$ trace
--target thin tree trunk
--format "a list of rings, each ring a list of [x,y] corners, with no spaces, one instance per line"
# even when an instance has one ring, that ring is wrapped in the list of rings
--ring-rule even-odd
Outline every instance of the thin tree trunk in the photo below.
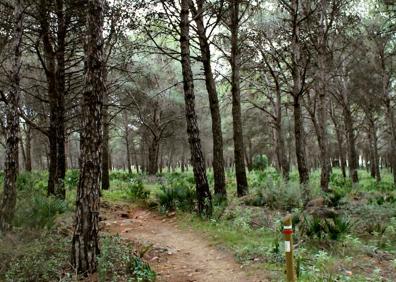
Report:
[[[56,9],[55,13],[57,18],[57,50],[55,51],[51,42],[51,32],[49,18],[51,11],[49,10],[50,2],[46,0],[41,0],[40,5],[40,25],[41,37],[44,47],[45,61],[43,62],[45,65],[48,88],[48,97],[50,109],[48,138],[50,146],[49,161],[48,195],[55,195],[60,198],[65,199],[64,179],[66,168],[64,116],[65,108],[64,102],[65,86],[65,43],[66,29],[63,8],[63,0],[56,0]]]
[[[294,107],[294,119],[295,139],[296,155],[298,167],[300,178],[300,184],[307,184],[309,180],[309,172],[306,163],[306,159],[304,146],[303,133],[304,132],[302,120],[301,105],[300,106],[299,96],[295,96],[293,105]]]
[[[198,205],[198,212],[200,215],[209,216],[212,214],[212,208],[211,195],[206,174],[205,162],[202,151],[196,112],[195,111],[195,100],[193,79],[193,75],[191,67],[190,55],[189,30],[189,0],[181,0],[180,29],[180,42],[182,66],[185,106],[185,110],[187,126],[187,131],[191,154],[191,158],[196,186],[196,190]]]
[[[324,67],[324,62],[321,62],[320,73],[319,99],[318,109],[317,132],[317,136],[320,154],[320,160],[321,172],[320,185],[323,192],[329,192],[329,185],[331,170],[331,166],[329,157],[328,152],[328,146],[329,148],[326,126],[327,115],[327,111],[326,104],[327,106],[325,79],[326,81],[326,77]]]
[[[213,161],[214,183],[214,187],[215,195],[220,198],[226,198],[225,175],[224,166],[223,143],[220,109],[214,76],[212,71],[210,47],[204,24],[203,16],[204,10],[203,6],[205,2],[204,0],[197,0],[197,8],[196,10],[192,0],[190,2],[190,6],[196,23],[200,46],[201,56],[201,60],[203,64],[206,87],[208,93],[212,124],[213,146]]]
[[[23,28],[23,17],[22,0],[15,0],[14,5],[14,34],[13,43],[13,57],[11,77],[11,88],[8,97],[8,102],[6,106],[6,148],[5,157],[4,180],[2,200],[0,208],[0,232],[10,229],[16,205],[16,180],[18,172],[18,155],[19,133],[19,119],[18,112],[20,96],[20,78],[21,56],[21,47]]]
[[[103,115],[103,134],[102,155],[102,189],[107,191],[110,187],[109,164],[109,157],[110,159],[109,152],[109,144],[110,140],[109,127],[109,118],[108,109],[107,102],[108,104],[107,98],[107,94],[106,92],[104,99],[104,104],[102,113]]]
[[[336,135],[338,148],[339,154],[340,165],[343,177],[345,178],[346,176],[346,165],[345,152],[343,146],[342,134],[339,129],[336,129]]]
[[[282,127],[282,122],[283,116],[282,118],[281,98],[281,94],[280,87],[277,82],[276,85],[276,122],[275,130],[276,134],[276,148],[279,165],[281,169],[282,173],[283,176],[286,181],[289,179],[290,165],[286,155],[285,142]]]
[[[394,184],[396,184],[396,128],[393,109],[391,105],[390,99],[387,97],[384,99],[386,100],[385,104],[386,114],[386,119],[387,119],[390,130],[390,143],[391,147],[390,160],[390,167],[392,168],[392,172],[394,180]]]
[[[232,77],[231,81],[232,85],[232,106],[233,128],[234,153],[237,188],[237,194],[240,198],[248,193],[248,186],[244,158],[244,148],[243,135],[242,120],[240,94],[240,77],[241,57],[239,43],[239,24],[240,20],[239,5],[239,0],[231,0],[231,23],[230,27],[231,35],[231,55],[230,62],[231,60]]]
[[[153,138],[149,147],[148,158],[149,162],[148,173],[150,175],[154,175],[158,173],[158,161],[160,141],[158,138],[154,137]]]
[[[131,174],[132,174],[131,163],[130,149],[129,142],[129,132],[128,115],[126,109],[123,114],[124,118],[124,129],[125,133],[124,137],[126,149],[126,158],[128,173]]]
[[[369,138],[370,166],[371,174],[379,183],[381,180],[381,178],[379,166],[378,147],[378,139],[377,132],[374,119],[373,120],[370,116],[368,120],[369,124],[368,132],[369,136],[368,140]]]
[[[19,139],[20,149],[20,150],[22,154],[22,159],[24,166],[25,171],[26,169],[26,153],[25,146],[23,141],[23,137],[21,133],[19,134],[21,134]],[[19,132],[21,132],[21,129],[19,129]]]
[[[71,262],[73,267],[80,273],[92,273],[96,271],[97,267],[97,256],[99,253],[99,219],[101,172],[102,120],[102,110],[103,98],[106,92],[104,81],[105,64],[103,60],[103,18],[104,0],[89,0],[87,4],[87,19],[86,36],[87,40],[86,49],[86,78],[81,111],[82,115],[81,147],[80,162],[81,166],[77,194],[75,223],[72,244],[72,257]]]
[[[358,167],[358,162],[356,150],[355,145],[355,136],[353,126],[353,121],[351,112],[349,108],[349,104],[348,103],[344,105],[344,111],[343,109],[345,128],[347,134],[347,138],[349,154],[348,153],[349,159],[349,168],[350,176],[352,180],[353,183],[358,183],[359,180],[357,171]]]
[[[309,180],[309,173],[307,165],[304,142],[303,138],[304,132],[302,116],[302,112],[300,103],[300,99],[302,94],[302,84],[301,61],[301,49],[299,25],[297,16],[299,8],[297,0],[292,0],[292,8],[293,12],[292,17],[292,54],[292,65],[293,87],[292,92],[293,97],[294,117],[295,141],[295,146],[297,162],[300,179],[300,183],[306,185]],[[309,196],[308,193],[304,193],[305,197],[306,202]],[[307,190],[304,192],[308,192]]]
[[[64,182],[66,171],[65,135],[65,53],[66,27],[64,11],[64,0],[56,0],[57,31],[57,42],[56,59],[57,65],[56,74],[56,103],[57,113],[56,118],[57,128],[56,132],[57,154],[57,184],[55,194],[58,197],[64,199],[66,191],[65,192]]]
[[[25,131],[25,138],[26,136],[25,147],[26,158],[25,167],[26,171],[31,172],[32,170],[32,158],[31,145],[32,139],[31,128],[29,124],[26,124]]]

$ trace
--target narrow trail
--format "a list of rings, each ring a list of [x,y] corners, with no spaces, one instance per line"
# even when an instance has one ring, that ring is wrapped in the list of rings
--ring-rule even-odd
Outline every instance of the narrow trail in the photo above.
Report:
[[[151,266],[157,273],[157,281],[178,282],[251,282],[269,281],[262,277],[256,277],[256,275],[248,275],[234,259],[232,255],[211,245],[204,235],[190,230],[182,230],[177,226],[176,219],[167,217],[161,216],[154,212],[140,208],[122,208],[124,209],[111,212],[107,212],[104,223],[106,231],[115,234],[119,233],[121,237],[132,241],[139,248],[144,249],[150,246],[148,251],[144,256],[149,262]]]

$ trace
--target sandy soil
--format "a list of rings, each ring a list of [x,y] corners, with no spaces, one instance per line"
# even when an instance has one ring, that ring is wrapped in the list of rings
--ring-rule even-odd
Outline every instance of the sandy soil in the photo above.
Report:
[[[154,212],[140,208],[123,208],[105,215],[106,220],[103,222],[105,230],[114,234],[118,233],[121,237],[132,241],[136,247],[142,251],[147,250],[144,257],[150,264],[157,274],[157,281],[180,282],[224,282],[250,282],[269,281],[261,274],[248,275],[248,272],[240,265],[236,263],[232,255],[210,244],[210,241],[206,239],[204,234],[199,234],[191,230],[180,229],[175,221],[175,218],[162,216]]]

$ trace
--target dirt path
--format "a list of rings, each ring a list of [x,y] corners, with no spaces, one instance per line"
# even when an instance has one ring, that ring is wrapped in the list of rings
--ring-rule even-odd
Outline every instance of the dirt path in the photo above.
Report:
[[[148,246],[151,246],[145,257],[157,274],[158,281],[179,282],[218,282],[251,282],[268,281],[263,277],[259,278],[250,276],[234,260],[232,255],[218,249],[205,240],[204,235],[191,231],[185,230],[181,230],[177,225],[174,218],[163,217],[153,212],[139,208],[135,208],[129,210],[119,211],[106,215],[107,220],[104,223],[106,230],[112,233],[118,233],[124,238],[131,240],[136,245],[143,249]]]

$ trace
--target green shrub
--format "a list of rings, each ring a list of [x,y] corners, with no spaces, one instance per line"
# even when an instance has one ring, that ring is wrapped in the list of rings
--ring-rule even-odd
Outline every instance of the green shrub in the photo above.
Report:
[[[79,170],[73,169],[74,170],[69,170],[66,172],[65,179],[64,184],[65,182],[65,187],[69,189],[74,189],[77,187],[79,179]]]
[[[66,201],[58,199],[52,196],[48,197],[40,193],[24,193],[18,197],[17,205],[14,220],[14,225],[18,227],[43,228],[51,228],[54,224],[55,219],[57,215],[65,212],[69,209]]]
[[[308,238],[315,239],[313,238],[322,239],[339,240],[342,236],[349,233],[353,225],[351,220],[349,218],[342,216],[337,216],[333,218],[323,218],[316,216],[304,216],[304,218],[299,225],[299,229],[304,236],[305,234]]]
[[[70,242],[68,238],[65,238],[54,233],[45,233],[37,238],[26,240],[26,242],[18,241],[18,244],[13,246],[13,250],[8,250],[6,245],[4,250],[0,243],[0,260],[5,263],[5,267],[4,271],[0,271],[0,281],[14,282],[37,281],[72,281],[66,277],[71,277],[71,274],[65,276],[65,272],[68,268],[70,256]],[[8,247],[11,247],[11,243],[8,241]]]
[[[131,179],[136,177],[136,175],[135,174],[131,174],[126,171],[116,170],[115,171],[111,171],[109,175],[110,180],[116,180],[127,181]]]
[[[383,204],[387,203],[391,203],[391,204],[396,202],[396,196],[395,192],[376,192],[371,194],[368,200],[369,204],[383,205]]]
[[[341,175],[343,174],[336,173],[332,173],[330,177],[330,188],[331,186],[334,190],[338,190],[349,191],[352,189],[352,180],[349,178],[345,178]]]
[[[167,211],[172,211],[176,209],[176,193],[175,189],[164,186],[161,186],[159,191],[156,195],[157,198],[159,203],[160,211],[164,212]]]
[[[187,186],[181,185],[172,188],[164,185],[160,187],[160,191],[156,195],[161,212],[172,211],[179,209],[185,211],[193,211],[195,207],[196,201],[196,196],[195,189],[191,186],[185,185]]]
[[[360,205],[353,209],[351,212],[355,217],[360,219],[356,225],[356,230],[360,233],[370,234],[374,234],[375,232],[382,233],[382,230],[385,230],[387,225],[391,218],[396,217],[396,211],[393,204],[389,203],[385,203],[381,205],[374,204],[364,205]]]
[[[143,183],[140,179],[131,179],[129,183],[128,184],[127,193],[128,197],[135,200],[138,199],[142,199],[144,200],[148,198],[150,193],[149,191],[145,190]]]
[[[342,199],[344,199],[348,192],[347,189],[342,188],[337,186],[330,188],[330,191],[324,196],[326,197],[329,204],[334,207],[338,207],[341,203]]]
[[[275,181],[270,177],[268,177],[261,187],[257,188],[253,195],[253,198],[249,197],[245,203],[249,205],[258,206],[266,206],[272,209],[289,210],[300,207],[302,204],[300,188],[299,184],[290,182],[288,184],[281,179]]]
[[[22,172],[18,174],[17,181],[17,187],[18,191],[34,191],[45,192],[47,191],[48,173],[46,172]]]
[[[153,272],[148,264],[144,262],[141,258],[131,251],[133,247],[118,236],[113,237],[105,237],[101,240],[102,244],[101,249],[101,253],[98,259],[98,271],[99,281],[130,281],[132,275],[132,281],[146,282],[155,281],[155,272]]]
[[[262,154],[263,155],[258,155],[254,157],[252,165],[252,168],[255,170],[259,170],[264,171],[268,166],[268,157],[266,155]]]
[[[17,179],[17,189],[20,191],[28,190],[32,190],[33,188],[34,183],[33,176],[31,173],[19,173]]]

